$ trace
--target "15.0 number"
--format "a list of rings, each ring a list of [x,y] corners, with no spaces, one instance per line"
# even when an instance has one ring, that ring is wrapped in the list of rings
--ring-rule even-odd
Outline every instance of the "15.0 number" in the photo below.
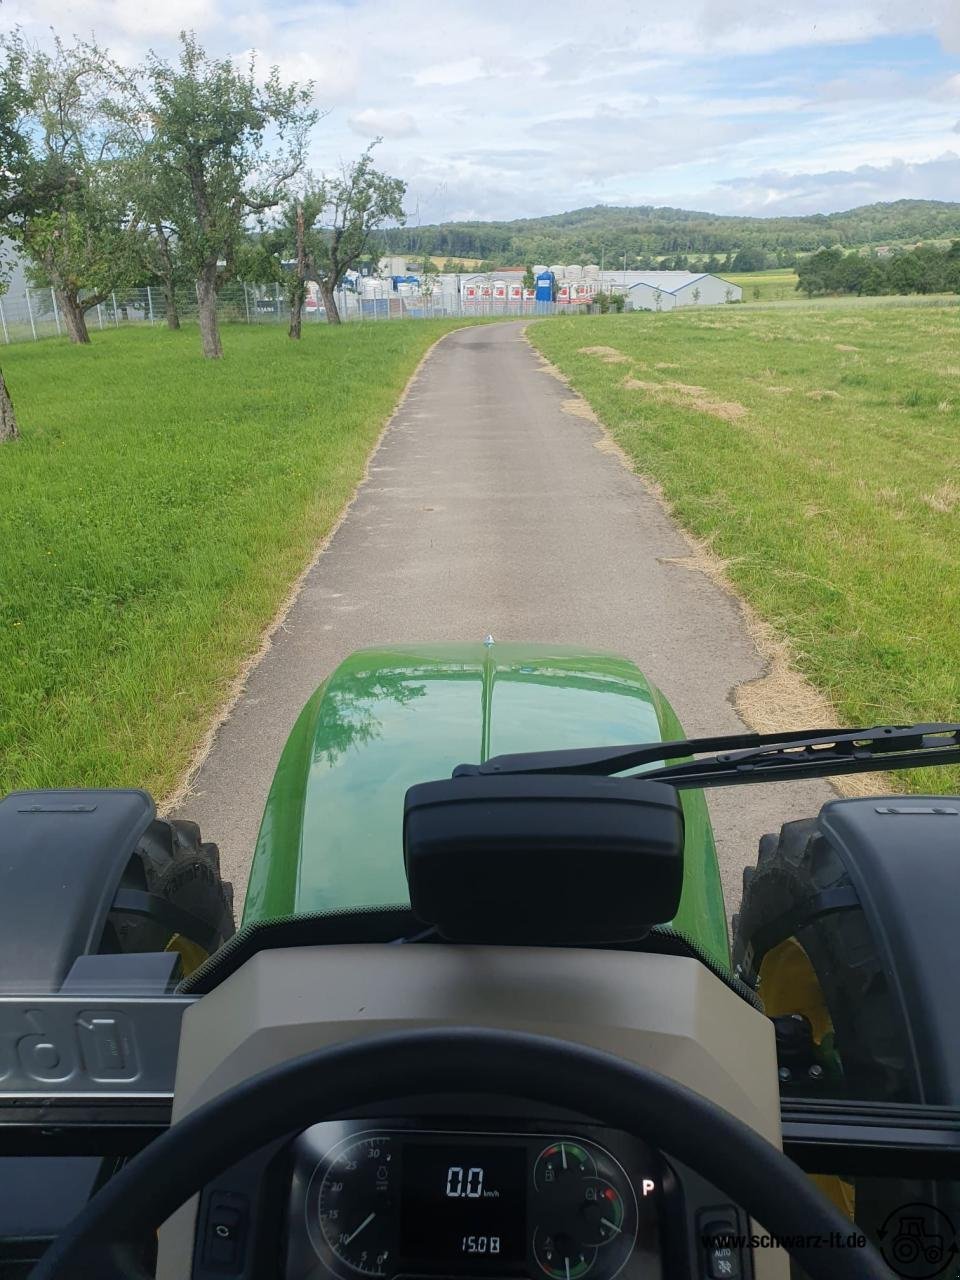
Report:
[[[501,1249],[501,1240],[500,1236],[470,1235],[462,1237],[461,1251],[470,1254],[499,1254]]]

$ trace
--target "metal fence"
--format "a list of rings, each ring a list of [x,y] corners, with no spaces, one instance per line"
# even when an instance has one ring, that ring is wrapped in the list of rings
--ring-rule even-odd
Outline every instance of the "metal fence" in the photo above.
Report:
[[[388,294],[382,297],[369,297],[344,288],[337,293],[337,306],[344,322],[372,322],[405,319],[482,316],[537,316],[583,310],[578,306],[515,300],[464,301],[458,292],[436,291],[430,294]],[[28,288],[20,292],[0,295],[0,338],[6,344],[64,335],[68,332],[52,288]],[[221,322],[253,324],[289,324],[290,309],[280,285],[254,285],[232,282],[225,286],[218,297],[218,316]],[[154,286],[115,293],[86,312],[87,327],[93,332],[114,327],[161,325],[166,324],[166,305],[162,291]],[[198,302],[195,288],[188,287],[176,290],[176,308],[182,323],[196,322],[198,315]],[[324,323],[327,317],[318,299],[309,298],[303,312],[303,324]]]

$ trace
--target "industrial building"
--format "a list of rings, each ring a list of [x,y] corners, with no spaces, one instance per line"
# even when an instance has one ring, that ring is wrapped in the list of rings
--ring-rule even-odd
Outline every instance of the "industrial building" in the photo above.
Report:
[[[743,300],[741,287],[714,274],[674,271],[604,270],[596,264],[578,265],[534,266],[535,289],[524,288],[524,267],[501,268],[487,273],[439,274],[430,280],[429,291],[458,301],[465,311],[474,308],[484,311],[547,303],[574,309],[591,305],[597,293],[622,294],[627,310],[663,311],[690,305],[716,305]],[[358,291],[367,297],[386,297],[393,293],[419,295],[423,284],[417,276],[400,271],[407,266],[405,258],[383,259],[379,278],[368,277],[357,283]]]
[[[742,300],[742,288],[716,275],[681,271],[626,272],[627,284],[619,289],[627,297],[630,310],[668,310],[687,305],[715,305]]]

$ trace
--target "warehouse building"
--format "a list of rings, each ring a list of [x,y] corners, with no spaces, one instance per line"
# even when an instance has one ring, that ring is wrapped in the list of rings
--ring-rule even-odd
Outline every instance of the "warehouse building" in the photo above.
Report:
[[[714,305],[743,300],[741,287],[712,274],[701,274],[682,271],[652,271],[643,273],[625,272],[625,286],[614,284],[613,288],[624,293],[627,298],[627,306],[634,310],[670,310],[680,306],[697,305]]]

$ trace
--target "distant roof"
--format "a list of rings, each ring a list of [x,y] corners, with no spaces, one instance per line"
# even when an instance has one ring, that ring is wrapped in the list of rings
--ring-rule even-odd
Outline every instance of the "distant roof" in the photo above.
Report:
[[[694,281],[706,278],[709,273],[693,273],[686,271],[645,271],[643,272],[627,272],[628,276],[633,278],[630,288],[644,284],[667,293],[673,293]]]

